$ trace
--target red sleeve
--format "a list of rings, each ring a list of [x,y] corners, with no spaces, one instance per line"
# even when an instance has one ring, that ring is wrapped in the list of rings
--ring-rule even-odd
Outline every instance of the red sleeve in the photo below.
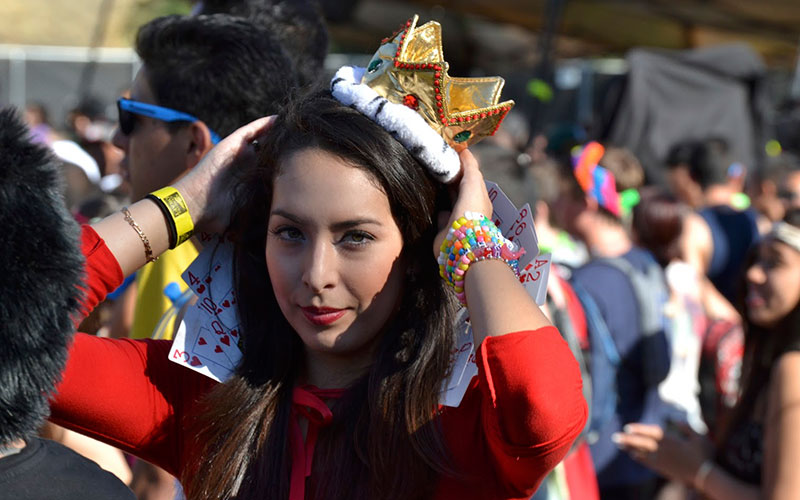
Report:
[[[536,330],[511,333],[503,336],[486,338],[478,350],[479,386],[482,396],[482,414],[481,421],[499,485],[511,493],[530,495],[548,472],[562,460],[585,425],[589,409],[583,396],[580,370],[567,344],[554,326]]]
[[[215,384],[212,380],[169,361],[170,341],[106,339],[78,333],[70,348],[68,362],[51,402],[51,421],[125,450],[162,467],[173,474],[178,474],[185,451],[182,417],[197,399]],[[83,251],[86,257],[86,290],[82,306],[86,314],[122,282],[122,273],[113,255],[91,227],[83,226]]]
[[[169,361],[170,341],[155,340],[107,339],[78,333],[71,348],[66,368],[51,404],[51,420],[55,423],[115,446],[162,467],[174,475],[178,475],[185,453],[183,418],[193,404],[215,384],[213,380]]]
[[[124,278],[122,271],[116,259],[104,242],[91,226],[83,224],[81,237],[82,251],[86,259],[85,268],[86,273],[83,299],[81,303],[81,313],[75,325],[80,323],[98,304],[104,300],[107,294],[115,290],[122,282]]]

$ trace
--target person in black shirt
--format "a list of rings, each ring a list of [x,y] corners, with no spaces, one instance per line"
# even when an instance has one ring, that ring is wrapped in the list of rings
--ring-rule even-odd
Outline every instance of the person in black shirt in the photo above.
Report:
[[[60,188],[59,165],[43,146],[32,144],[28,131],[14,109],[0,110],[0,225],[3,229],[3,244],[0,248],[0,392],[0,499],[83,499],[94,498],[130,500],[135,498],[132,492],[113,475],[100,469],[96,464],[57,443],[37,438],[36,433],[49,414],[48,397],[52,392],[66,361],[68,344],[75,329],[72,318],[77,316],[83,269],[78,227],[66,208]]]

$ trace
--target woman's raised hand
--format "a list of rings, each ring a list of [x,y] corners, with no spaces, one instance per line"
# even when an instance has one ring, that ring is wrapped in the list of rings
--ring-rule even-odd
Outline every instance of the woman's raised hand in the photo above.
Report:
[[[682,435],[671,432],[664,432],[660,426],[637,423],[625,425],[624,432],[614,434],[612,438],[619,447],[627,452],[636,460],[659,473],[671,478],[691,485],[701,464],[709,458],[711,445],[706,438],[696,433],[686,426],[680,430]]]
[[[453,196],[455,200],[451,211],[447,216],[447,224],[441,229],[434,242],[434,256],[438,257],[441,245],[453,221],[462,216],[468,211],[481,213],[491,218],[493,209],[479,165],[475,157],[469,150],[465,149],[459,153],[461,164],[460,180],[452,184],[457,187],[454,191]]]
[[[261,118],[241,127],[225,138],[210,151],[204,157],[192,171],[173,185],[183,194],[197,230],[212,233],[223,232],[230,222],[231,197],[234,177],[228,168],[235,162],[241,164],[256,161],[256,153],[253,141],[267,131],[274,121],[274,117]]]

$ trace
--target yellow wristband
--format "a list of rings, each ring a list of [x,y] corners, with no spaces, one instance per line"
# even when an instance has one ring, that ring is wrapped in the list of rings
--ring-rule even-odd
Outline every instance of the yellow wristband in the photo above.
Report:
[[[175,246],[177,246],[189,239],[192,235],[194,231],[194,226],[185,201],[179,191],[169,185],[151,193],[151,195],[159,200],[165,208],[174,225],[176,237]]]

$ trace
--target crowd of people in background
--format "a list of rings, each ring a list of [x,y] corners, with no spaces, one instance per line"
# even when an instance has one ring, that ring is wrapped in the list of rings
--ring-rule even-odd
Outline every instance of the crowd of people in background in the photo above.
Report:
[[[531,135],[526,117],[512,111],[493,137],[472,148],[485,178],[498,183],[516,205],[530,204],[541,252],[553,254],[545,313],[566,340],[580,368],[590,418],[565,459],[548,475],[532,498],[554,500],[793,498],[800,487],[791,466],[800,455],[800,160],[788,151],[769,158],[763,167],[742,164],[722,137],[697,134],[673,145],[663,162],[668,184],[651,184],[634,153],[611,144],[567,140],[549,141],[546,133]],[[52,123],[44,106],[31,102],[23,114],[33,143],[47,146],[59,160],[63,199],[70,214],[80,223],[94,223],[189,173],[216,144],[214,136],[224,137],[256,118],[278,113],[287,96],[322,83],[317,72],[327,52],[327,31],[314,7],[303,2],[201,2],[192,16],[172,16],[151,21],[139,30],[135,48],[144,63],[125,99],[192,114],[199,121],[163,124],[164,116],[133,114],[120,102],[118,125],[106,114],[107,104],[87,101],[71,111],[64,127]],[[80,324],[77,330],[109,338],[171,337],[173,325],[160,321],[187,287],[179,276],[198,254],[198,247],[188,244],[169,251],[131,276]],[[170,473],[78,433],[47,422],[38,432],[92,459],[131,488],[139,499],[164,500],[183,497],[181,485]],[[164,293],[175,282],[180,290]]]
[[[572,452],[579,455],[582,439],[591,451],[591,467],[564,461],[564,472],[555,471],[534,498],[691,498],[693,494],[714,498],[780,498],[793,491],[786,468],[797,447],[788,431],[796,395],[787,390],[767,408],[769,384],[785,386],[792,375],[793,343],[798,340],[793,324],[798,304],[795,287],[781,288],[770,270],[791,273],[798,242],[777,236],[776,228],[797,228],[798,200],[795,194],[800,163],[791,152],[771,157],[763,170],[753,172],[734,158],[725,140],[712,135],[692,137],[672,146],[663,166],[668,172],[668,185],[648,185],[641,165],[630,151],[609,146],[598,163],[613,176],[619,200],[607,200],[581,188],[574,174],[583,145],[576,142],[557,148],[543,147],[544,155],[531,149],[509,148],[511,133],[501,129],[497,137],[475,148],[488,179],[498,178],[514,201],[532,205],[542,251],[552,252],[557,277],[549,283],[548,308],[563,336],[575,336],[587,386],[591,387],[590,423]],[[785,309],[777,310],[766,325],[757,317],[784,300]],[[781,438],[766,436],[768,418],[772,429],[783,424]],[[673,454],[666,463],[659,462],[664,446]],[[594,483],[595,493],[587,497],[586,483]],[[655,310],[658,328],[647,327]],[[524,128],[524,121],[510,120],[507,125]],[[541,135],[532,144],[547,144],[547,138]],[[714,485],[709,478],[712,465],[716,471]]]

